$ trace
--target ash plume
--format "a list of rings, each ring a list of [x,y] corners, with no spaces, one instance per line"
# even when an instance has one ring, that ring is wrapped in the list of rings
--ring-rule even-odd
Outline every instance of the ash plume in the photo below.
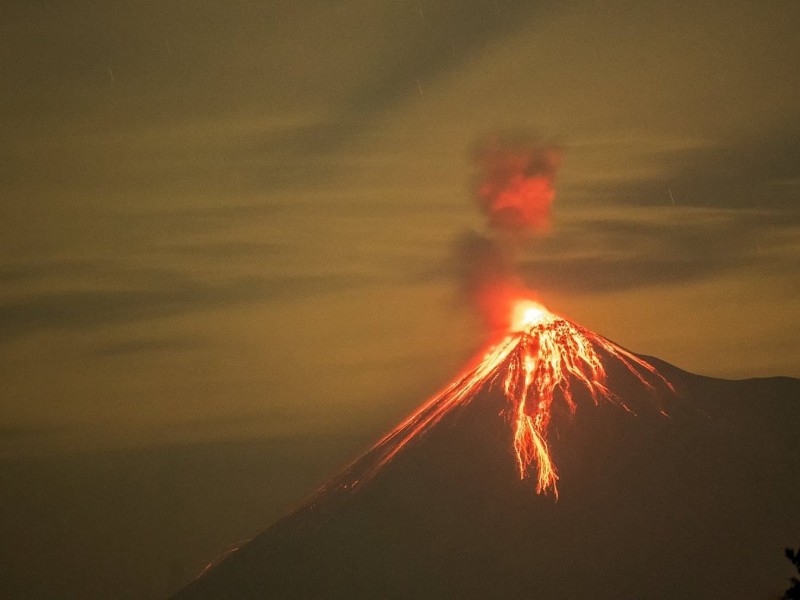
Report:
[[[475,192],[479,206],[488,219],[488,224],[491,229],[518,236],[545,231],[549,228],[551,207],[555,196],[554,179],[561,162],[561,153],[555,146],[529,138],[519,137],[493,137],[479,144],[475,153],[475,161],[480,173]]]
[[[517,274],[517,256],[521,248],[530,237],[543,234],[550,229],[551,208],[555,195],[555,177],[561,162],[561,152],[555,145],[527,136],[493,136],[478,144],[474,153],[474,161],[478,172],[474,189],[474,197],[486,219],[486,228],[484,232],[471,231],[458,240],[457,253],[462,294],[479,312],[489,330],[500,331],[508,328],[511,303],[522,296],[532,296]]]

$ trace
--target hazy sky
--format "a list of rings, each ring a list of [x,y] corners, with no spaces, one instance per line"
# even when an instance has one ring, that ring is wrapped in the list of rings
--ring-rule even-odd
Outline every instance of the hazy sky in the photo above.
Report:
[[[484,225],[470,193],[475,140],[498,131],[530,132],[556,142],[564,149],[551,232],[535,239],[521,261],[524,278],[550,308],[638,352],[655,355],[694,373],[728,377],[800,375],[800,5],[796,2],[630,2],[338,1],[116,2],[85,0],[79,3],[12,2],[0,8],[0,199],[0,374],[3,384],[0,437],[1,455],[301,433],[385,429],[447,381],[483,342],[480,320],[458,299],[453,247],[461,236]]]

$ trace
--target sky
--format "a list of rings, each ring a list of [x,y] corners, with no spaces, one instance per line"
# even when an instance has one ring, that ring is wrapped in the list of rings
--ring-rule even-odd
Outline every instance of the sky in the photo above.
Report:
[[[457,241],[486,227],[473,196],[475,144],[488,135],[523,132],[558,145],[563,156],[550,230],[530,241],[519,262],[520,276],[549,308],[639,353],[657,356],[691,372],[720,377],[800,376],[800,69],[800,5],[793,1],[592,2],[346,1],[5,3],[0,10],[0,129],[0,378],[0,456],[9,459],[206,442],[350,433],[376,437],[446,383],[485,342],[480,319],[458,295]]]
[[[689,371],[720,377],[800,375],[799,162],[800,148],[799,8],[796,3],[703,2],[662,3],[298,2],[11,4],[3,8],[1,117],[5,140],[0,171],[3,217],[0,223],[0,353],[5,388],[0,448],[5,453],[167,441],[385,425],[436,389],[483,343],[481,325],[458,298],[453,246],[461,235],[485,227],[471,193],[475,141],[498,132],[526,132],[559,144],[563,154],[550,233],[532,240],[521,263],[521,276],[549,307],[638,352],[659,356]]]

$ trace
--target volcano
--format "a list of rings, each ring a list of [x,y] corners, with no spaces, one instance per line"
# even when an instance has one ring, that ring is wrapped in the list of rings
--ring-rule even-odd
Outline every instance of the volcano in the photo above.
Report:
[[[229,555],[173,597],[177,600],[291,598],[445,599],[450,598],[593,598],[778,598],[789,575],[782,550],[800,539],[800,380],[782,377],[731,381],[692,375],[658,359],[636,355],[577,325],[536,309],[528,310],[518,329],[474,362],[447,389],[419,409],[295,511]]]

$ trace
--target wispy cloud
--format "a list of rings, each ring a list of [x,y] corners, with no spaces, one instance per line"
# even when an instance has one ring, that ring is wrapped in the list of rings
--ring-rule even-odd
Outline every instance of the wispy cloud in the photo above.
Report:
[[[210,281],[195,279],[176,271],[133,272],[127,287],[92,289],[58,289],[14,295],[0,300],[0,339],[7,341],[15,337],[46,329],[94,329],[117,323],[123,323],[163,316],[184,314],[224,306],[260,301],[300,297],[363,285],[369,281],[369,277],[343,273],[333,274],[247,277]]]
[[[683,206],[787,211],[792,212],[800,211],[800,186],[790,184],[800,178],[800,123],[790,122],[779,130],[771,130],[743,137],[735,137],[692,148],[663,150],[650,156],[651,176],[599,185],[591,191],[596,199],[624,204],[653,205],[673,204]]]

